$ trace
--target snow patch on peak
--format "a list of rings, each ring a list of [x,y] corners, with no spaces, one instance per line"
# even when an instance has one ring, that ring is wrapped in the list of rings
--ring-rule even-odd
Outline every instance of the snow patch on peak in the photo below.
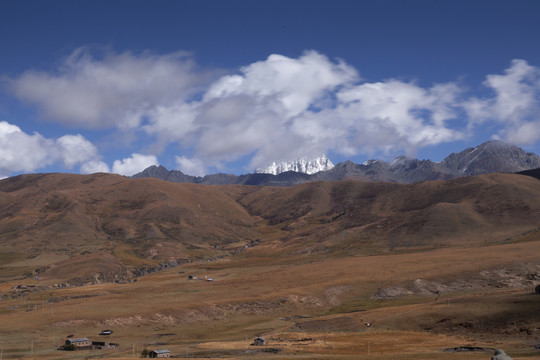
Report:
[[[406,164],[409,160],[408,158],[402,155],[395,158],[395,159],[390,162],[390,167],[393,167],[402,165]]]
[[[284,172],[289,171],[293,171],[301,173],[310,174],[316,173],[320,171],[324,171],[331,170],[335,165],[325,156],[327,155],[323,155],[315,159],[297,158],[299,159],[288,161],[274,162],[268,166],[264,168],[260,168],[256,169],[256,173],[263,173],[277,175]]]
[[[370,166],[381,162],[379,160],[375,160],[371,159],[373,160],[368,160],[361,164],[364,166]]]

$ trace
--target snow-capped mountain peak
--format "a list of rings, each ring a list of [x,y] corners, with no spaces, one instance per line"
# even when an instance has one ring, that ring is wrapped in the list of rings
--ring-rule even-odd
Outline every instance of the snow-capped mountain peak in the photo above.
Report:
[[[289,161],[274,162],[265,168],[260,168],[256,169],[256,173],[264,173],[276,175],[288,171],[293,171],[301,173],[309,174],[313,174],[322,171],[331,170],[335,165],[328,159],[326,155],[323,155],[315,159],[299,158],[295,160]]]

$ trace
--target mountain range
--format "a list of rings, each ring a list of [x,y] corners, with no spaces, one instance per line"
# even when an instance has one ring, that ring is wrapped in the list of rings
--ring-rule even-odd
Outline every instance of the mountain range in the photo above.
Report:
[[[311,162],[303,160],[286,164],[275,163],[267,169],[259,169],[254,173],[242,175],[236,175],[220,173],[202,177],[187,175],[177,170],[168,170],[162,166],[152,166],[131,177],[142,178],[148,177],[156,178],[172,182],[205,184],[210,185],[224,185],[231,184],[273,186],[290,186],[315,181],[335,181],[357,179],[355,180],[390,182],[404,183],[409,184],[429,180],[445,180],[467,176],[494,173],[514,173],[531,169],[540,168],[540,157],[534,153],[526,152],[520,148],[497,140],[492,140],[473,148],[468,148],[458,153],[452,153],[440,162],[434,162],[430,160],[422,160],[400,156],[389,162],[378,160],[371,160],[358,164],[348,161],[339,163],[331,168],[331,163],[325,156],[326,162],[321,157],[314,162],[328,169],[312,173],[315,167],[304,166]],[[295,169],[304,171],[291,171],[279,172],[284,169]]]
[[[143,347],[165,346],[176,354],[188,353],[198,358],[308,358],[357,359],[371,349],[374,358],[398,357],[404,360],[423,358],[480,359],[495,345],[511,349],[513,359],[538,359],[536,345],[540,336],[540,312],[535,288],[540,289],[540,169],[527,170],[517,174],[473,174],[494,171],[511,172],[537,166],[538,156],[499,142],[491,142],[451,155],[439,163],[398,157],[393,162],[369,161],[361,165],[346,162],[312,175],[288,171],[280,174],[218,175],[195,178],[160,167],[151,168],[155,173],[179,181],[247,183],[289,181],[306,182],[295,186],[206,185],[174,182],[151,178],[134,179],[114,174],[26,174],[0,180],[0,285],[2,350],[5,358],[58,358],[57,339],[96,335],[104,329],[114,330],[115,349],[90,350],[101,357],[134,356],[135,343]],[[266,347],[251,346],[247,335],[269,339]],[[381,180],[385,181],[312,181],[326,178]],[[458,178],[403,184],[419,179],[452,177]],[[79,359],[88,355],[87,350],[76,350]]]

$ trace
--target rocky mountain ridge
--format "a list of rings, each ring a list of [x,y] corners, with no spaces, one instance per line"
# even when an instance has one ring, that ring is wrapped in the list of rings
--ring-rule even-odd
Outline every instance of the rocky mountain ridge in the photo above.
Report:
[[[369,160],[360,165],[349,161],[339,163],[330,169],[310,174],[293,171],[287,171],[275,174],[265,173],[257,173],[241,175],[236,175],[219,173],[202,177],[187,175],[177,170],[168,170],[162,166],[152,166],[133,176],[133,178],[151,177],[173,182],[218,185],[239,184],[244,185],[289,186],[314,181],[337,181],[351,179],[374,181],[405,183],[409,184],[429,180],[446,180],[466,176],[486,174],[499,172],[504,173],[513,173],[533,169],[540,168],[540,157],[533,153],[529,153],[513,145],[507,144],[501,141],[496,140],[486,142],[474,148],[468,148],[458,153],[452,153],[440,162],[434,162],[430,160],[421,160],[400,156],[389,162],[378,160]]]

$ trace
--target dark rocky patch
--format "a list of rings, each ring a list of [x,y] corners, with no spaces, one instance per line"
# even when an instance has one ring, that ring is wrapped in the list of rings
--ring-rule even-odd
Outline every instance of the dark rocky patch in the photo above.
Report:
[[[443,349],[443,352],[451,353],[458,352],[483,352],[492,351],[496,349],[490,348],[479,347],[473,346],[458,346],[460,347],[448,348]]]

